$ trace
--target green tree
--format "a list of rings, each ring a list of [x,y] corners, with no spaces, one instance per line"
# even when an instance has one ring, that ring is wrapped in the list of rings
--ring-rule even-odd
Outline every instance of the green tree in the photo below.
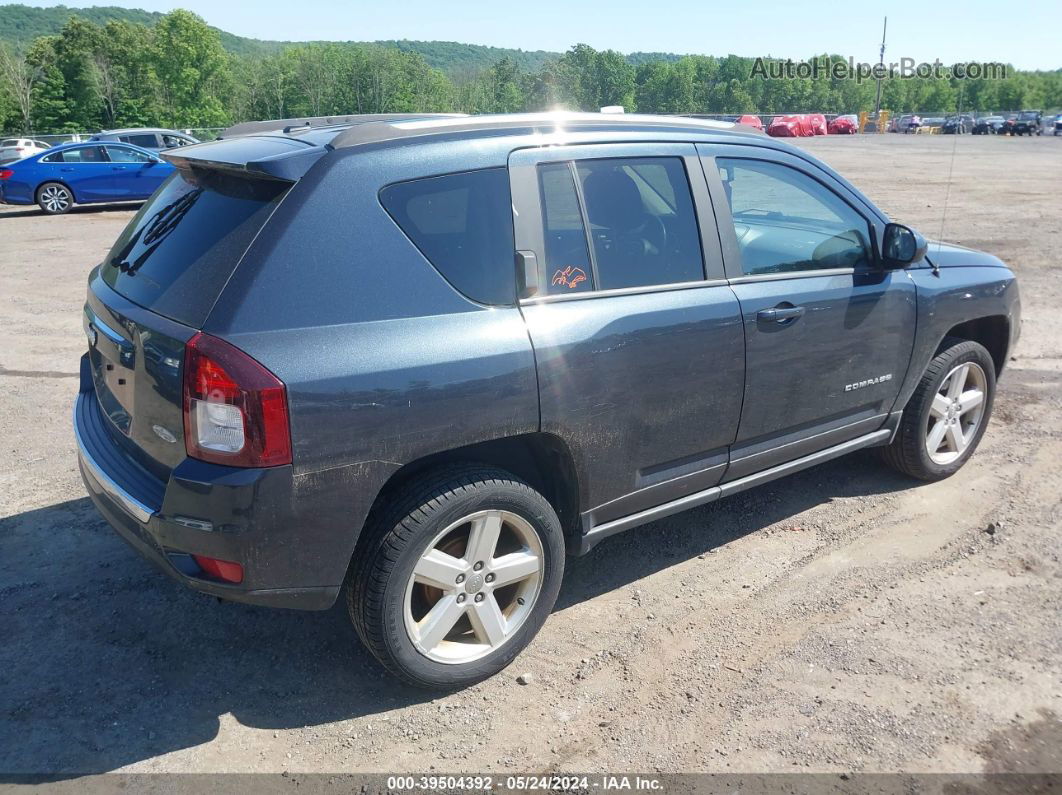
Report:
[[[604,106],[613,105],[622,105],[626,108],[633,108],[635,97],[635,70],[620,53],[610,50],[598,51],[586,44],[577,44],[560,58],[557,73],[562,101],[582,110],[595,111]]]
[[[199,17],[187,11],[178,9],[162,17],[154,28],[153,63],[160,94],[160,113],[167,126],[197,126],[204,127],[224,124],[228,117],[220,98],[230,79],[228,59],[221,46],[219,34]]]

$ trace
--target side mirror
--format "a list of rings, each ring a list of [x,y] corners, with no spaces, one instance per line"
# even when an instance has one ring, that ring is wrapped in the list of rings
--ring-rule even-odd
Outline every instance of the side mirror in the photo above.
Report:
[[[902,268],[913,262],[923,259],[927,251],[927,243],[921,235],[908,227],[894,223],[890,223],[885,226],[882,252],[883,266],[888,269],[895,269]]]

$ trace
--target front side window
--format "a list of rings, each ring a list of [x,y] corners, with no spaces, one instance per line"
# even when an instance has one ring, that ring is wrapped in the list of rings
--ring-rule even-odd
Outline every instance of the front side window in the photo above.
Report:
[[[777,163],[756,160],[717,158],[716,162],[730,206],[744,274],[753,275],[869,266],[872,259],[869,224],[866,219],[832,191],[799,170]]]
[[[592,159],[543,165],[538,168],[545,229],[547,289],[552,294],[594,289],[603,290],[675,284],[703,280],[704,271],[697,219],[682,158],[669,157]]]
[[[512,304],[515,300],[514,234],[508,172],[504,167],[420,179],[391,185],[380,191],[380,200],[386,211],[416,247],[453,287],[472,299],[485,304]]]
[[[125,147],[117,146],[105,146],[107,153],[111,162],[122,163],[143,163],[152,162],[154,159],[145,153]]]

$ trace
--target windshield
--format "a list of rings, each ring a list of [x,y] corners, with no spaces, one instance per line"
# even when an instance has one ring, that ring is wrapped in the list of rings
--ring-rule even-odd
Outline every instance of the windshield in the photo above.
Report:
[[[1022,120],[1032,120],[1037,118],[1037,112],[1030,111],[1026,111],[1019,114],[1018,118]]]
[[[291,183],[269,180],[254,180],[210,170],[176,171],[141,209],[119,237],[100,268],[104,281],[131,301],[192,327],[201,327],[215,301],[245,251]]]

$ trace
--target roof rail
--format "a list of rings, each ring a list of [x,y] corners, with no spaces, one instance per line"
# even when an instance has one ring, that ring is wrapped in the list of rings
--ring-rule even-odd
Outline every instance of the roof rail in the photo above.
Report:
[[[355,114],[331,116],[305,117],[245,122],[232,125],[218,134],[218,139],[223,139],[242,136],[273,132],[288,134],[300,130],[336,126],[346,126],[370,122],[380,122],[419,119],[444,118],[458,117],[465,114],[427,113],[392,113],[388,114]]]
[[[448,118],[429,117],[384,120],[377,123],[352,125],[338,132],[330,143],[335,149],[439,134],[465,134],[488,135],[520,130],[547,132],[583,130],[623,130],[632,131],[695,130],[703,132],[735,131],[748,132],[745,128],[738,129],[734,123],[677,116],[557,112],[541,113],[490,114]]]

